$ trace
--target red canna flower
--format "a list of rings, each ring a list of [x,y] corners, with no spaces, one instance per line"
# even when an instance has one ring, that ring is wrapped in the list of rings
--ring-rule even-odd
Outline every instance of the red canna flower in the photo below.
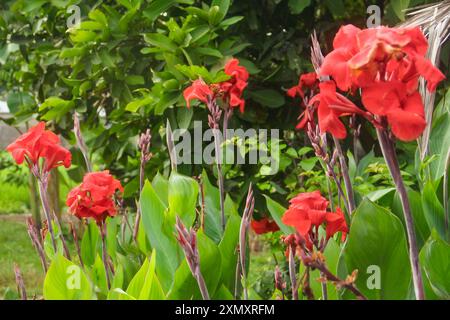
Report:
[[[326,235],[327,239],[331,238],[332,237],[338,232],[342,232],[342,241],[344,241],[348,232],[348,229],[344,215],[340,208],[337,208],[335,213],[333,212],[328,212],[326,216],[326,224],[327,222],[326,231]]]
[[[319,191],[313,191],[315,192],[301,193],[290,201],[290,205],[288,209],[285,213],[282,218],[283,223],[295,227],[299,234],[306,238],[311,230],[312,226],[318,227],[325,221],[326,209],[328,205],[328,201],[323,197],[321,195]]]
[[[201,79],[196,79],[189,87],[184,90],[183,95],[186,102],[187,107],[190,108],[190,101],[194,99],[196,99],[202,101],[203,103],[207,103],[208,99],[212,97],[213,96],[213,92],[207,84]]]
[[[364,114],[364,112],[348,99],[342,95],[336,92],[336,86],[334,81],[327,81],[319,83],[320,93],[313,97],[309,103],[311,107],[317,104],[317,112],[319,128],[321,132],[328,132],[339,139],[344,139],[347,133],[344,125],[339,118],[343,116],[354,114]]]
[[[446,77],[425,58],[428,47],[428,42],[419,28],[389,28],[384,26],[362,30],[352,25],[341,26],[333,42],[334,50],[325,57],[320,74],[332,76],[341,90],[346,91],[355,87],[368,87],[376,81],[387,81],[391,78],[385,74],[386,66],[391,61],[398,61],[407,60],[412,64],[415,79],[422,76],[426,79],[429,91],[434,91],[438,83]]]
[[[251,225],[251,226],[255,233],[259,235],[271,232],[275,232],[279,230],[279,226],[277,225],[275,221],[270,220],[266,217],[263,218],[259,220],[252,220]]]
[[[247,87],[248,83],[247,83],[249,76],[248,72],[245,67],[239,65],[239,60],[234,58],[227,62],[224,68],[224,72],[232,78],[224,82],[220,83],[220,87],[224,97],[228,102],[231,108],[239,107],[241,113],[243,113],[245,108],[245,101],[242,97],[243,90]]]
[[[339,208],[334,212],[327,212],[328,202],[318,191],[301,193],[290,201],[290,205],[288,209],[284,214],[282,220],[286,225],[293,226],[296,230],[309,245],[311,245],[311,239],[317,238],[317,230],[319,226],[326,224],[327,239],[331,237],[337,232],[347,233],[348,231],[346,223],[343,213]]]
[[[25,160],[30,168],[35,168],[39,171],[40,159],[43,159],[42,166],[39,173],[49,173],[52,169],[62,165],[68,168],[71,164],[71,154],[68,150],[61,146],[59,137],[51,131],[45,130],[45,122],[39,122],[38,124],[28,130],[28,132],[22,135],[14,142],[7,146],[6,150],[10,152],[17,164],[22,164]]]
[[[305,94],[303,90],[306,88],[312,90],[316,87],[319,81],[318,80],[317,75],[314,71],[309,73],[301,74],[299,78],[299,81],[297,85],[292,87],[287,91],[287,95],[293,98],[297,96],[304,98]]]
[[[108,171],[103,171],[101,172],[93,172],[85,175],[81,184],[70,191],[67,197],[66,203],[71,213],[80,219],[85,218],[92,218],[96,220],[97,224],[101,225],[109,215],[111,217],[115,216],[117,211],[114,200],[114,196],[117,190],[123,193],[123,188],[121,185],[120,181],[116,180]]]

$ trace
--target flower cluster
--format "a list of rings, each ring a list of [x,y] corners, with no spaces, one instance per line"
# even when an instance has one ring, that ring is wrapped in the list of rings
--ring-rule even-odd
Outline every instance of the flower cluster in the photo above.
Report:
[[[202,79],[195,80],[189,87],[184,90],[183,95],[188,108],[190,108],[190,101],[194,99],[200,100],[204,103],[208,103],[208,100],[212,100],[219,96],[232,108],[239,107],[241,113],[244,113],[245,101],[242,97],[243,91],[246,88],[249,75],[245,67],[239,65],[239,59],[231,59],[226,64],[224,68],[225,73],[231,78],[223,82],[209,85],[205,83]]]
[[[6,150],[10,152],[17,164],[22,164],[25,160],[34,174],[44,174],[50,172],[52,169],[62,165],[68,168],[71,164],[71,154],[68,150],[61,146],[59,137],[51,131],[45,130],[45,122],[39,122],[26,133],[22,135],[14,142],[7,146]],[[40,159],[43,159],[41,169],[40,166]]]
[[[255,233],[259,235],[271,232],[275,232],[279,230],[279,227],[275,221],[270,220],[266,217],[263,218],[259,220],[252,220],[251,225],[252,228]]]
[[[314,243],[319,240],[318,237],[318,230],[321,225],[326,225],[326,238],[327,240],[332,237],[338,232],[342,232],[342,237],[344,240],[348,230],[347,225],[342,211],[338,208],[333,212],[327,211],[328,201],[317,191],[313,192],[301,193],[291,200],[289,208],[283,215],[282,220],[284,224],[294,227],[305,242],[306,247],[311,248]]]
[[[333,51],[326,56],[321,67],[319,76],[323,79],[333,78],[320,83],[320,92],[309,102],[311,109],[307,119],[312,119],[312,113],[316,111],[321,132],[328,132],[340,139],[347,137],[345,127],[339,118],[343,116],[358,114],[364,116],[378,127],[385,127],[389,126],[395,136],[402,141],[410,141],[419,137],[426,126],[423,103],[418,90],[419,77],[423,77],[427,82],[428,91],[434,91],[438,84],[446,77],[424,57],[428,49],[428,42],[419,28],[391,28],[382,26],[363,30],[351,25],[345,25],[340,28],[333,41]],[[360,91],[363,104],[366,111],[360,109],[348,99],[336,92],[336,87],[343,91],[353,94]]]
[[[121,183],[117,180],[107,171],[103,171],[101,172],[93,172],[85,175],[81,184],[70,191],[68,195],[66,203],[71,213],[81,219],[84,218],[92,218],[96,220],[97,224],[101,225],[108,216],[112,217],[116,215],[116,208],[114,200],[114,196],[117,190],[124,192]]]

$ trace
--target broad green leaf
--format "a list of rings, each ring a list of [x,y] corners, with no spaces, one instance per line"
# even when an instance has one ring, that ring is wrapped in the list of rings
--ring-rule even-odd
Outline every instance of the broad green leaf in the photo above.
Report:
[[[446,238],[445,219],[444,209],[437,196],[436,193],[437,192],[431,181],[425,183],[424,188],[422,192],[422,202],[424,214],[430,230],[435,229],[440,235],[444,240]]]
[[[33,99],[28,93],[20,92],[13,92],[8,95],[7,100],[7,104],[8,108],[11,113],[15,113],[20,111],[23,109],[33,106],[35,103]]]
[[[422,263],[425,274],[429,281],[431,287],[435,294],[442,299],[449,300],[450,298],[450,245],[444,241],[434,232],[423,248],[420,254],[420,259]]]
[[[142,219],[146,234],[150,242],[151,247],[156,250],[156,272],[161,283],[163,289],[166,293],[171,285],[173,280],[173,276],[179,264],[180,251],[174,235],[175,231],[174,224],[170,224],[165,221],[167,208],[156,193],[152,185],[147,181],[142,192],[140,199],[140,203]]]
[[[46,300],[88,300],[94,298],[92,287],[89,281],[81,267],[71,262],[61,255],[58,255],[52,262],[49,268],[44,281],[43,295]]]
[[[238,256],[237,248],[239,240],[239,233],[241,220],[237,214],[229,216],[223,237],[218,246],[221,254],[222,260],[222,276],[221,283],[230,291],[234,293],[235,286],[237,258]]]
[[[155,272],[156,268],[156,252],[157,251],[153,250],[150,259],[146,258],[142,266],[135,276],[131,281],[127,289],[127,294],[139,300],[161,300],[165,299],[165,295],[158,279]]]
[[[100,240],[100,236],[98,228],[94,221],[90,221],[86,227],[81,242],[81,254],[84,264],[89,266],[95,264],[95,259],[99,250]]]
[[[425,244],[430,235],[430,229],[427,222],[424,212],[423,207],[421,196],[418,192],[413,190],[409,190],[408,193],[409,202],[411,207],[417,241],[417,245],[419,249]],[[393,200],[392,207],[392,211],[402,222],[405,226],[404,220],[404,216],[402,207],[398,193],[396,193]]]
[[[195,179],[181,175],[176,172],[172,172],[169,179],[168,190],[168,199],[170,214],[175,222],[175,216],[179,216],[184,223],[188,226],[192,226],[196,216],[196,210],[199,190],[198,183]]]
[[[286,211],[288,209],[286,209],[278,203],[270,198],[269,196],[265,195],[263,196],[266,198],[266,202],[267,208],[270,214],[273,219],[277,224],[285,235],[289,235],[293,233],[294,233],[294,228],[286,225],[283,223],[281,219],[283,215]]]
[[[434,180],[438,180],[443,176],[447,159],[448,150],[450,149],[450,113],[445,112],[445,113],[434,121],[429,141],[429,145],[430,155],[437,155],[437,160],[430,162],[430,170],[432,174]]]
[[[145,83],[144,77],[139,75],[130,75],[125,78],[125,82],[130,85],[144,85]]]
[[[212,185],[208,178],[206,171],[203,171],[202,175],[202,179],[204,191],[205,201],[205,234],[212,239],[217,243],[219,243],[222,237],[223,232],[222,229],[221,215],[220,204],[220,196],[218,188]],[[230,217],[238,214],[231,198],[227,194],[225,201],[225,214],[226,220]]]
[[[353,215],[349,235],[341,259],[344,259],[346,272],[350,273],[354,270],[358,270],[356,285],[360,291],[370,299],[404,299],[408,297],[411,280],[411,274],[405,233],[401,221],[392,213],[368,200],[364,199]],[[376,288],[376,274],[372,273],[372,269],[379,271],[380,288]],[[354,299],[353,295],[347,292],[345,296],[350,299]],[[345,278],[348,274],[340,274],[340,278]]]
[[[168,180],[164,177],[158,172],[153,179],[152,184],[153,187],[160,200],[161,200],[167,208],[168,205]]]

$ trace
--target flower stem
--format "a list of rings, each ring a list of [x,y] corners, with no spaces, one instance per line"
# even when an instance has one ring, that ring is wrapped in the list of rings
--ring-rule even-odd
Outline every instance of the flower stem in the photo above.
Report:
[[[108,290],[111,289],[111,284],[109,271],[107,254],[106,239],[106,222],[104,222],[100,225],[99,225],[102,241],[102,260],[105,268],[105,272],[106,276]]]
[[[294,257],[294,251],[291,244],[290,246],[289,244],[289,274],[291,283],[292,295],[292,299],[294,300],[298,300],[298,289],[295,269],[296,269]]]
[[[349,214],[351,217],[351,215],[355,209],[355,205],[354,196],[353,190],[349,174],[349,171],[346,160],[341,147],[339,140],[333,136],[334,143],[336,148],[340,163],[341,167],[341,172],[344,180],[344,184],[346,189],[347,201],[349,209]]]
[[[44,213],[47,221],[48,229],[49,232],[51,236],[52,243],[54,250],[55,253],[57,253],[57,247],[53,228],[51,216],[50,212],[50,208],[47,191],[47,179],[46,177],[40,178],[38,178],[38,184],[40,196],[43,208]]]
[[[393,143],[388,135],[386,130],[381,129],[377,129],[377,134],[382,152],[385,160],[395,184],[398,193],[400,197],[405,220],[409,246],[409,255],[412,271],[414,289],[417,300],[424,300],[424,291],[420,266],[419,263],[417,243],[415,234],[414,223],[407,193],[401,174]]]
[[[218,129],[213,129],[214,135],[215,144],[216,164],[218,179],[218,183],[220,199],[221,220],[222,228],[223,232],[225,230],[226,222],[225,216],[224,199],[224,180],[222,170],[221,158],[220,139],[218,132]]]

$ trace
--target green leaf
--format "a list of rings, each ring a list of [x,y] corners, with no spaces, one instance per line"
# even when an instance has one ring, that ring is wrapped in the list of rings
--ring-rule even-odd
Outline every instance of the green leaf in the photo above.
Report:
[[[153,21],[162,13],[166,11],[173,5],[178,1],[174,0],[155,0],[150,3],[150,5],[143,11],[143,15],[149,19],[149,20]]]
[[[433,185],[431,181],[426,182],[422,192],[422,202],[424,214],[430,230],[435,229],[444,240],[446,237],[445,218],[444,209],[438,198],[436,194],[437,191]]]
[[[431,287],[435,294],[442,299],[449,300],[450,298],[450,245],[441,239],[439,237],[435,232],[427,242],[420,253],[420,259],[422,263],[425,274],[429,281]]]
[[[162,34],[158,33],[149,33],[144,35],[144,40],[148,43],[158,48],[160,48],[164,50],[171,51],[173,52],[177,50],[178,46],[171,40],[166,36]]]
[[[430,230],[424,213],[422,199],[420,193],[416,191],[412,190],[408,190],[408,196],[413,218],[415,229],[416,236],[417,240],[417,245],[420,250],[430,236]],[[393,200],[392,206],[392,210],[403,223],[405,226],[404,220],[404,216],[402,207],[400,199],[397,192]]]
[[[350,231],[341,259],[344,259],[347,272],[351,273],[354,270],[358,270],[356,285],[358,289],[370,299],[406,299],[409,294],[411,275],[405,232],[401,221],[392,213],[368,200],[364,199],[353,215]],[[372,267],[379,271],[380,289],[373,287],[375,274],[371,272]],[[346,292],[348,298],[354,299],[354,296]],[[348,274],[340,274],[340,278],[345,278]]]
[[[433,124],[433,127],[430,135],[429,144],[430,155],[437,155],[438,159],[430,163],[430,170],[433,176],[433,180],[437,180],[443,176],[445,168],[446,161],[446,157],[450,148],[450,113],[445,112],[441,117],[437,118]]]
[[[177,172],[172,172],[169,179],[168,190],[168,200],[171,218],[172,216],[175,222],[175,216],[179,216],[186,226],[192,226],[196,216],[196,210],[198,199],[199,186],[196,180],[192,178],[178,174]]]
[[[235,284],[237,257],[237,250],[236,250],[239,240],[239,233],[241,220],[238,215],[231,215],[228,219],[224,234],[222,240],[220,241],[219,248],[221,254],[222,260],[222,277],[221,282],[230,292],[234,292]]]
[[[165,295],[160,283],[156,275],[156,251],[153,249],[152,254],[150,259],[146,258],[142,266],[131,281],[127,289],[127,294],[139,300],[161,300],[165,299]]]
[[[213,0],[211,3],[211,7],[216,6],[220,7],[219,8],[220,19],[219,21],[223,19],[226,15],[229,9],[230,5],[230,0]]]
[[[11,113],[15,113],[20,111],[26,108],[33,106],[35,103],[32,97],[28,93],[22,92],[13,92],[8,95],[7,100],[7,104],[8,108]]]
[[[99,246],[99,240],[100,236],[98,228],[94,221],[90,221],[85,230],[81,242],[81,254],[84,264],[89,266],[94,264],[97,254]]]
[[[281,205],[266,195],[263,196],[266,198],[266,202],[267,208],[270,214],[273,219],[277,224],[285,235],[289,235],[295,232],[294,228],[286,225],[283,223],[281,219],[287,209],[286,209]]]
[[[140,199],[142,219],[146,234],[149,240],[151,247],[156,250],[156,271],[164,291],[167,292],[171,285],[173,280],[173,276],[179,264],[180,251],[174,235],[175,230],[174,226],[174,222],[166,221],[166,214],[167,208],[156,193],[152,185],[146,180]]]
[[[153,98],[149,95],[148,95],[145,97],[140,99],[134,100],[128,103],[125,108],[126,111],[134,112],[135,113],[141,108],[152,103],[153,102]]]
[[[158,172],[153,179],[152,184],[153,187],[160,200],[163,202],[166,207],[168,207],[168,180]]]
[[[250,93],[250,97],[255,101],[259,103],[264,106],[266,106],[270,108],[278,108],[285,104],[285,99],[283,95],[276,91],[271,89],[262,89],[264,90],[260,90],[252,91]]]
[[[144,85],[145,83],[144,77],[139,75],[130,75],[125,78],[125,82],[130,85]]]
[[[299,14],[303,12],[303,10],[311,4],[311,0],[289,0],[288,4],[292,14]]]
[[[394,12],[401,21],[404,21],[405,19],[405,12],[404,10],[408,8],[410,1],[411,0],[391,0],[390,3]]]
[[[39,108],[39,111],[49,110],[41,117],[44,120],[54,120],[58,121],[61,117],[67,113],[75,107],[74,101],[70,100],[66,100],[56,97],[49,97],[43,102]]]
[[[49,268],[44,281],[43,295],[46,300],[88,300],[94,297],[93,291],[90,283],[87,277],[81,268],[61,255],[57,255],[53,260]]]
[[[203,171],[202,175],[202,179],[204,191],[205,199],[205,231],[206,235],[212,239],[217,243],[221,241],[223,232],[222,229],[221,217],[220,202],[220,196],[218,188],[212,185],[208,178],[206,171]],[[238,215],[234,204],[230,197],[227,194],[225,201],[225,213],[226,221],[229,217]]]

